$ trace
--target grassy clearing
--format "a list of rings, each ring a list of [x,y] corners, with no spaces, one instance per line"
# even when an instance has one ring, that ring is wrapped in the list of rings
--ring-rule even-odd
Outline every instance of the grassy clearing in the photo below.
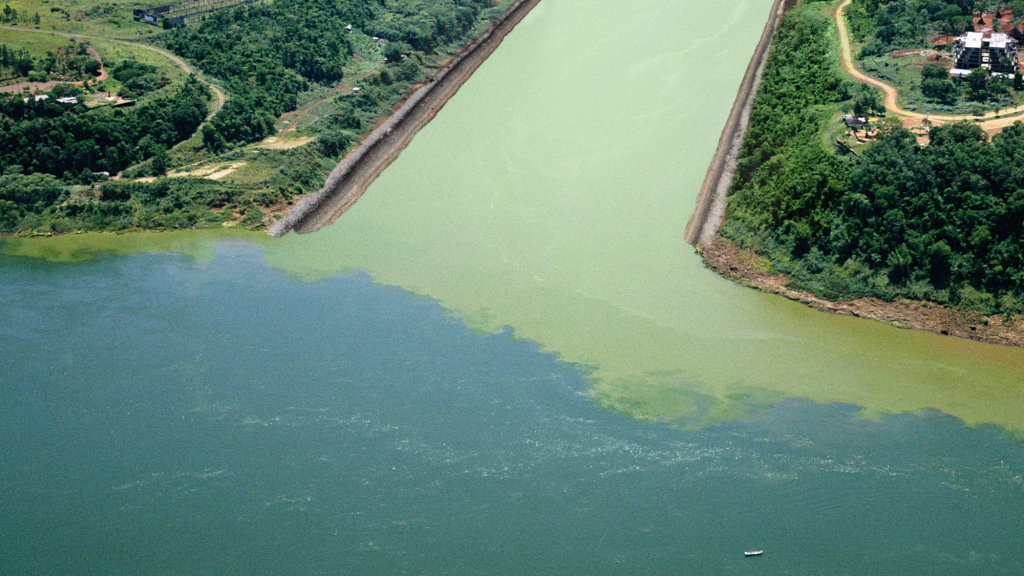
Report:
[[[163,55],[152,51],[115,42],[94,39],[90,39],[86,41],[96,49],[105,63],[110,67],[123,60],[133,59],[142,63],[156,66],[158,76],[169,78],[173,82],[181,82],[188,76],[181,68]]]
[[[898,50],[885,55],[865,58],[858,62],[866,74],[894,86],[899,91],[899,105],[906,110],[947,115],[968,115],[1015,107],[1021,104],[1021,96],[1008,89],[1002,96],[981,102],[967,100],[962,94],[954,104],[946,105],[925,97],[921,92],[922,70],[927,65],[937,64],[948,68],[952,67],[952,56],[949,51],[932,49]],[[957,81],[962,90],[962,79]]]
[[[155,52],[99,38],[100,36],[116,38],[120,35],[115,33],[120,26],[98,25],[83,32],[73,21],[60,18],[52,25],[47,25],[40,12],[41,26],[21,24],[17,29],[5,28],[0,30],[0,43],[12,48],[25,48],[33,58],[41,58],[76,41],[61,34],[80,33],[88,37],[80,40],[93,47],[99,55],[108,71],[123,60],[133,59],[156,67],[158,76],[170,79],[174,83],[181,83],[187,76],[181,68],[169,59]],[[101,10],[87,7],[78,12],[93,14],[100,13],[124,13],[131,22],[131,7],[136,4],[125,2],[118,2],[116,7],[108,6]],[[120,83],[109,77],[98,90],[116,92],[120,87]],[[30,14],[24,11],[27,4],[45,8],[45,2],[32,2],[10,3],[21,14]],[[70,10],[67,5],[76,3],[61,2],[62,10]],[[60,15],[64,13],[46,10],[47,14]],[[146,39],[151,37],[153,31],[147,31]],[[132,26],[144,26],[133,21]],[[115,3],[107,2],[109,6]]]
[[[11,48],[25,48],[34,58],[44,55],[48,52],[54,52],[60,48],[73,44],[72,40],[66,37],[50,34],[42,34],[34,32],[8,29],[0,29],[0,44],[4,44]]]
[[[131,58],[157,67],[160,75],[176,80],[181,80],[186,76],[179,67],[165,57],[152,51],[96,38],[90,38],[81,40],[95,49],[106,64],[115,64],[120,61]],[[0,29],[0,44],[4,44],[11,48],[24,48],[35,58],[45,56],[47,52],[54,52],[60,48],[78,44],[74,40],[56,33],[42,33],[29,29],[22,30]]]

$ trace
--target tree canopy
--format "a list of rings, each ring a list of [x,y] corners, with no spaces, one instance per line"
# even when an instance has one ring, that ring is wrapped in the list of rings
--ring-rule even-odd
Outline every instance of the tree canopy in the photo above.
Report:
[[[833,299],[873,296],[885,299],[905,297],[977,309],[987,313],[1019,314],[1024,311],[1024,135],[1024,124],[1018,122],[990,140],[978,126],[968,122],[932,127],[927,147],[899,124],[888,123],[880,138],[857,156],[839,156],[821,137],[837,113],[844,90],[837,84],[827,21],[812,9],[791,10],[779,30],[753,110],[750,130],[744,144],[722,234],[738,244],[767,255],[777,270],[791,275],[793,285]],[[783,82],[787,74],[803,65],[806,77],[797,82]]]
[[[213,119],[207,140],[209,144],[227,146],[260,140],[273,132],[273,118],[296,108],[296,94],[314,83],[327,84],[341,80],[354,52],[346,29],[349,24],[366,33],[386,40],[389,44],[404,45],[429,54],[439,46],[463,42],[483,9],[491,4],[488,0],[339,0],[330,3],[316,0],[278,0],[272,3],[256,5],[215,13],[199,25],[178,27],[167,36],[167,45],[172,51],[195,62],[204,71],[222,80],[232,95],[231,102]],[[402,54],[391,49],[389,60],[395,60]]]

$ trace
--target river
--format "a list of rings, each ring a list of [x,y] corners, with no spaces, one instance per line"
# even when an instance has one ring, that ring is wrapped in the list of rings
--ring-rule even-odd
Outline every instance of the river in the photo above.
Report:
[[[0,354],[9,359],[0,405],[7,462],[0,472],[0,555],[9,574],[917,574],[1019,574],[1024,494],[1024,351],[896,329],[866,320],[830,316],[731,284],[707,271],[683,239],[685,223],[771,2],[752,0],[722,6],[687,3],[544,0],[345,216],[316,234],[272,239],[240,232],[89,235],[8,241],[0,265]],[[747,548],[765,548],[762,558],[743,558]]]

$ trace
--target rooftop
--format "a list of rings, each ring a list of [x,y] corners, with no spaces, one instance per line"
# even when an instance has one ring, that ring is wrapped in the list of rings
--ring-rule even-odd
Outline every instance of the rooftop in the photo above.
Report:
[[[979,49],[982,47],[983,33],[981,32],[968,32],[962,37],[964,44],[967,48],[975,48]]]
[[[1011,37],[1008,34],[992,32],[988,33],[984,32],[968,32],[959,38],[966,48],[983,49],[983,43],[987,42],[991,48],[1000,48],[1004,49],[1008,47],[1012,41]]]

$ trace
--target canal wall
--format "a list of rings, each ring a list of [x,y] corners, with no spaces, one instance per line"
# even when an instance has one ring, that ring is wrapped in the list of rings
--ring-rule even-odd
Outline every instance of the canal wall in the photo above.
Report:
[[[506,35],[538,4],[540,0],[518,0],[480,36],[465,47],[443,67],[412,93],[404,103],[341,161],[330,174],[322,189],[301,199],[290,211],[268,231],[271,236],[279,237],[291,230],[301,233],[311,232],[331,223],[357,201],[373,181],[400,153],[420,129],[428,123],[461,86],[498,46]]]
[[[735,171],[739,155],[748,127],[753,104],[769,54],[775,32],[784,13],[798,3],[798,0],[775,0],[764,30],[747,69],[698,196],[695,209],[687,225],[684,238],[687,243],[699,248],[713,238],[724,220],[727,196]]]

